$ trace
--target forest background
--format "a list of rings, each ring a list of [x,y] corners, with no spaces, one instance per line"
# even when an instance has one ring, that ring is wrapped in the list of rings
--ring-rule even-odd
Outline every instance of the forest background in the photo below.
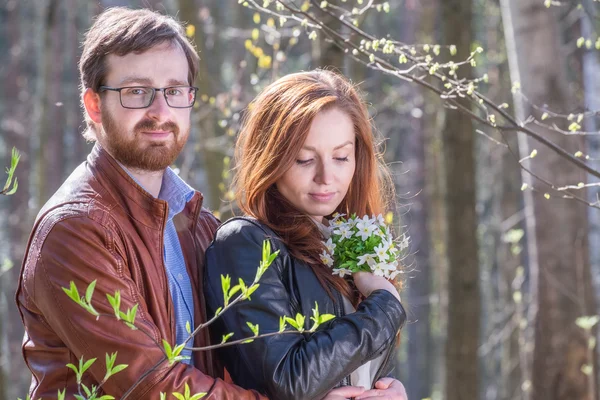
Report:
[[[413,255],[405,270],[403,300],[409,312],[409,322],[404,329],[394,374],[406,385],[410,399],[455,400],[598,400],[599,357],[596,345],[600,292],[600,128],[598,116],[600,109],[600,6],[596,0],[316,0],[141,0],[0,0],[0,165],[9,167],[13,146],[22,154],[15,174],[19,190],[0,201],[0,400],[13,399],[26,393],[31,378],[21,356],[23,328],[13,299],[28,235],[38,210],[92,148],[81,136],[84,125],[79,99],[77,62],[83,35],[99,12],[110,6],[144,7],[174,16],[184,22],[201,55],[198,98],[189,143],[175,165],[182,177],[205,194],[206,205],[223,218],[230,216],[232,149],[245,107],[265,85],[288,73],[319,68],[334,68],[352,79],[364,95],[394,177],[398,200],[392,212],[394,224],[409,232]]]

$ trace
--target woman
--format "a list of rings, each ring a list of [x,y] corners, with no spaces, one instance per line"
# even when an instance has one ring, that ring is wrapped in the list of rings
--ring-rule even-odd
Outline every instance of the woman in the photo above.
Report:
[[[205,291],[209,317],[223,304],[221,275],[229,275],[236,283],[239,277],[247,283],[253,282],[260,259],[263,240],[268,239],[280,254],[260,280],[260,286],[249,301],[239,302],[211,325],[211,336],[219,343],[223,335],[234,333],[233,339],[254,336],[247,322],[259,325],[261,333],[278,332],[280,316],[295,316],[298,312],[306,316],[305,327],[310,329],[312,310],[317,302],[320,313],[335,314],[336,318],[323,325],[314,333],[277,335],[221,349],[219,355],[236,384],[262,392],[273,399],[321,399],[335,387],[351,385],[373,388],[356,398],[407,399],[402,384],[390,378],[382,378],[389,372],[397,333],[406,318],[396,290],[391,283],[370,273],[354,274],[352,282],[333,275],[331,269],[321,263],[326,218],[334,213],[369,215],[383,213],[391,191],[387,174],[376,151],[366,107],[350,83],[340,76],[328,71],[315,71],[289,75],[268,86],[254,101],[245,119],[236,148],[237,170],[234,183],[238,204],[247,217],[232,218],[220,227],[213,243],[206,252]]]

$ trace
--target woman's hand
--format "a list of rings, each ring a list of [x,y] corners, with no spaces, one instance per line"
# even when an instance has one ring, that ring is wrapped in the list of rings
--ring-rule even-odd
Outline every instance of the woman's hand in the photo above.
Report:
[[[368,297],[374,290],[382,289],[390,291],[400,302],[400,296],[397,290],[393,285],[393,284],[383,277],[377,276],[372,273],[368,272],[358,272],[353,274],[354,281],[357,288],[361,293],[364,297]]]
[[[370,400],[374,399],[379,400],[408,400],[405,388],[401,382],[393,378],[385,377],[387,378],[382,378],[375,383],[375,388],[365,392],[355,398],[357,400]]]
[[[343,387],[337,388],[330,391],[325,398],[321,400],[346,400],[360,395],[366,391],[363,387],[345,386]]]

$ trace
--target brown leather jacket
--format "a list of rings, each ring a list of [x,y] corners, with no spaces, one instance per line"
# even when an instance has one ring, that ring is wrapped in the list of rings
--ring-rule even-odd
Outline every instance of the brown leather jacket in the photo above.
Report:
[[[127,399],[160,399],[160,393],[184,392],[184,384],[188,384],[192,393],[208,392],[204,399],[261,399],[257,392],[247,391],[214,377],[222,375],[210,352],[194,352],[194,367],[178,362],[169,367],[162,349],[163,338],[173,346],[175,339],[174,313],[163,260],[163,234],[168,212],[166,202],[152,197],[139,187],[105,150],[97,144],[84,164],[78,167],[39,213],[30,237],[16,296],[17,303],[26,331],[23,344],[24,360],[33,374],[30,394],[32,399],[56,398],[58,390],[66,389],[67,398],[78,392],[75,373],[65,365],[71,363],[78,365],[78,358],[97,359],[82,379],[87,386],[98,385],[106,373],[105,354],[118,353],[115,364],[128,364],[127,368],[108,379],[101,387],[104,393],[120,398],[129,391]],[[190,278],[198,294],[195,300],[195,323],[205,321],[205,306],[201,291],[205,250],[213,238],[218,222],[210,212],[202,207],[202,195],[197,192],[183,211],[174,218]],[[69,288],[70,281],[74,281],[82,297],[91,281],[97,281],[91,305],[101,314],[99,320],[70,299],[61,288]],[[107,294],[113,295],[120,290],[122,312],[139,304],[136,321],[140,329],[132,330],[122,321],[117,320],[107,298]],[[195,347],[209,344],[208,333],[205,328],[195,339]],[[158,364],[153,373],[144,373]]]

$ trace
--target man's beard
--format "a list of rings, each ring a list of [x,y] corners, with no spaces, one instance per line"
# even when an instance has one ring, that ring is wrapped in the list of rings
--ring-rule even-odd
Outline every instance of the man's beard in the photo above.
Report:
[[[149,119],[143,119],[133,127],[134,137],[129,139],[127,133],[122,130],[106,110],[102,110],[102,128],[104,132],[105,140],[101,143],[112,156],[120,163],[129,168],[148,171],[161,171],[172,165],[181,151],[186,141],[189,132],[180,132],[178,125],[171,121],[166,122],[160,125]],[[173,133],[174,139],[167,142],[158,141],[142,146],[143,134],[144,131],[169,131]]]

